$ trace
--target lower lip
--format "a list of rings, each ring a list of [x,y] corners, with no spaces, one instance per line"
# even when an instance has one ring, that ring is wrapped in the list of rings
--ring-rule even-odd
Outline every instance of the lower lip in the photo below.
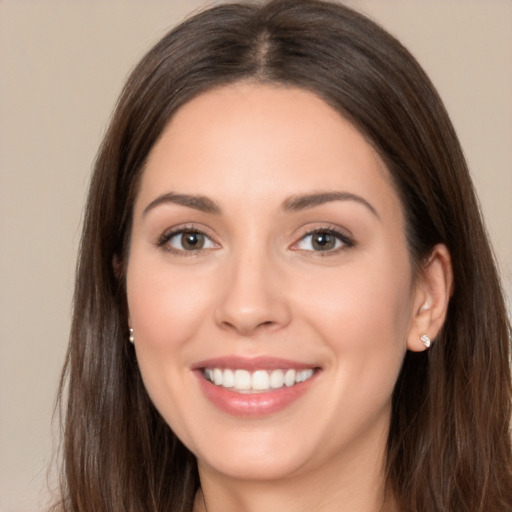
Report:
[[[213,405],[224,412],[234,416],[242,416],[249,417],[264,416],[279,412],[285,409],[306,393],[318,375],[318,371],[309,379],[303,382],[290,387],[285,386],[281,388],[267,392],[249,393],[239,393],[216,385],[205,379],[201,371],[196,371],[202,391]]]

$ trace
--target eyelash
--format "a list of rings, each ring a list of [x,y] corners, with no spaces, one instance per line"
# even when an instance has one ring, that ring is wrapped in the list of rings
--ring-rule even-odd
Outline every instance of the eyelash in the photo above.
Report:
[[[296,251],[317,253],[321,257],[327,256],[351,248],[355,246],[355,241],[345,233],[338,229],[333,227],[324,227],[320,226],[309,230],[302,235],[297,241],[292,244],[291,249]],[[183,256],[194,256],[212,249],[212,247],[202,248],[195,250],[177,249],[169,245],[169,241],[180,235],[186,234],[191,234],[202,235],[213,244],[219,245],[204,231],[193,226],[182,226],[163,233],[158,239],[156,245],[166,251]],[[333,236],[337,241],[341,242],[341,246],[323,251],[319,250],[318,251],[306,249],[294,248],[307,238],[317,234],[323,234]]]
[[[292,249],[296,251],[313,252],[318,256],[323,257],[335,254],[341,251],[346,250],[355,246],[355,240],[337,228],[329,226],[329,227],[321,227],[316,227],[309,230],[301,236],[299,240],[292,245]],[[298,245],[306,239],[306,238],[318,234],[323,234],[333,236],[337,241],[341,242],[341,246],[329,250],[321,251],[317,251],[297,248],[293,249],[293,247]]]
[[[192,226],[182,226],[165,232],[161,235],[157,241],[156,246],[168,252],[187,257],[194,256],[211,249],[212,248],[202,248],[194,250],[177,249],[168,244],[172,238],[185,234],[189,234],[202,235],[213,244],[218,245],[205,231]]]

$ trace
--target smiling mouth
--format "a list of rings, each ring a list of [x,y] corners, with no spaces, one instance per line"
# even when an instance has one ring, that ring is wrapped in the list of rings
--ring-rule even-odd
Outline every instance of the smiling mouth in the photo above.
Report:
[[[226,369],[211,367],[207,367],[202,370],[202,374],[205,379],[215,385],[238,393],[262,393],[292,387],[308,380],[316,373],[317,368],[299,369],[282,369],[249,371],[244,369]]]

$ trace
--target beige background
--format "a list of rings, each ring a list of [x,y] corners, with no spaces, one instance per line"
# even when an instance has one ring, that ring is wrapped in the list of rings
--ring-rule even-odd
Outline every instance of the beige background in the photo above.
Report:
[[[23,512],[42,510],[47,497],[46,471],[52,452],[51,414],[68,333],[75,253],[78,240],[82,205],[92,161],[120,87],[133,63],[174,23],[206,1],[0,0],[0,489],[0,512]],[[502,269],[509,297],[512,293],[512,6],[511,0],[352,0],[352,4],[374,17],[405,43],[423,64],[444,98],[466,152]]]

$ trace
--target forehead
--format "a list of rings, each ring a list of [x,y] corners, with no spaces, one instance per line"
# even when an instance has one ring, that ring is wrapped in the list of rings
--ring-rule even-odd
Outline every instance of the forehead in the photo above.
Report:
[[[212,195],[221,199],[231,192],[233,198],[242,198],[247,203],[280,201],[284,195],[302,194],[320,190],[342,190],[361,195],[378,196],[394,208],[401,209],[398,198],[393,189],[388,171],[375,150],[355,127],[315,94],[298,88],[252,83],[238,83],[205,92],[188,102],[177,111],[150,153],[142,178],[140,193],[144,202],[149,202],[157,194],[172,192]]]

